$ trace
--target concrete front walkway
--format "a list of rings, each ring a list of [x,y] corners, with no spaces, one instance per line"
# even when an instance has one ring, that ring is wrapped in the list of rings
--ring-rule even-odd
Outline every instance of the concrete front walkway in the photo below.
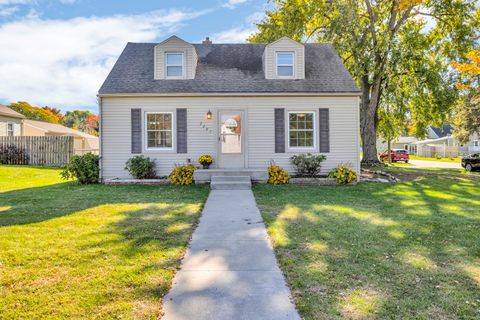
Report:
[[[207,320],[224,319],[243,319],[247,320],[264,319],[301,319],[290,299],[290,294],[276,260],[262,219],[251,190],[212,190],[207,201],[199,224],[193,235],[191,242],[181,266],[174,279],[172,288],[164,299],[164,320],[181,319],[203,319]]]

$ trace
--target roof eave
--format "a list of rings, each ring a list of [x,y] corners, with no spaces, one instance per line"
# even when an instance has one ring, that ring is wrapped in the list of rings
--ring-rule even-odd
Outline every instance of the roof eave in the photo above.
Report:
[[[190,97],[217,96],[227,96],[231,97],[240,96],[336,96],[359,97],[361,96],[361,92],[355,91],[346,91],[344,92],[190,92],[168,93],[98,93],[97,96],[100,97],[130,97],[128,96],[137,97],[141,96],[154,97],[182,97],[186,96]]]

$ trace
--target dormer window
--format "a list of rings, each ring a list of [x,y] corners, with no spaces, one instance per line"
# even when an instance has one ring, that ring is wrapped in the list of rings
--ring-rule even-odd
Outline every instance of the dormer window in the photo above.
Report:
[[[166,78],[169,79],[180,79],[184,78],[184,53],[182,52],[166,52],[165,55],[165,62]]]
[[[276,52],[276,63],[277,75],[278,77],[293,78],[294,76],[294,52]]]

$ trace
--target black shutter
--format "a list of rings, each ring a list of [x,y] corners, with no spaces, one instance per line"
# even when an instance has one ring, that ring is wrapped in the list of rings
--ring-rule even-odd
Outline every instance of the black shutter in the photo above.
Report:
[[[177,153],[187,153],[187,109],[183,108],[181,108],[176,110],[176,119],[177,127],[176,125],[177,135]]]
[[[142,132],[141,127],[142,129],[141,120],[141,109],[131,109],[131,153],[141,153],[142,151]]]
[[[276,108],[274,111],[275,125],[274,123],[275,135],[275,153],[285,153],[285,110],[282,108]]]
[[[327,108],[320,108],[319,111],[319,151],[322,153],[326,153],[330,152],[329,131],[329,109]]]

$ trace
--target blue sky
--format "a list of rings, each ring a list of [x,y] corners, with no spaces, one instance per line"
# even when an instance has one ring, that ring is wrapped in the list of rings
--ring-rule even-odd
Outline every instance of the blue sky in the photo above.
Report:
[[[64,111],[76,109],[86,109],[96,112],[96,94],[98,89],[127,42],[159,42],[174,33],[189,42],[199,42],[207,35],[215,42],[243,42],[248,35],[255,31],[255,22],[260,22],[269,5],[267,0],[179,0],[175,1],[161,0],[0,0],[0,100],[2,104],[20,100],[29,102],[35,105],[47,105],[60,108]]]

